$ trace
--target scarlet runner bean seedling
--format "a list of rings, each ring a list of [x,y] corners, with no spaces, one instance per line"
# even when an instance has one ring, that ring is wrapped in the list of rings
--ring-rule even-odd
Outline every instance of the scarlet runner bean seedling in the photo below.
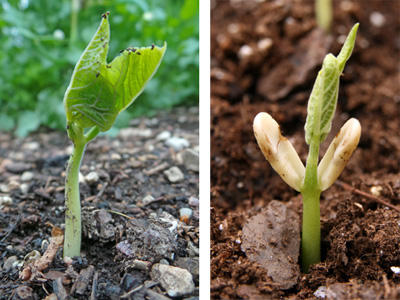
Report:
[[[329,54],[325,57],[322,68],[319,72],[308,103],[307,118],[305,126],[306,142],[309,146],[309,152],[305,168],[289,140],[282,136],[277,122],[268,113],[259,113],[255,118],[253,126],[256,139],[265,157],[276,171],[287,184],[302,194],[303,198],[303,210],[302,249],[302,271],[308,273],[309,266],[320,261],[320,212],[319,201],[321,192],[329,188],[341,173],[357,146],[361,135],[361,126],[358,120],[353,118],[347,121],[333,140],[322,160],[318,163],[319,147],[331,130],[331,123],[336,109],[339,87],[339,80],[345,65],[353,50],[357,31],[359,24],[356,24],[350,32],[338,56]]]
[[[65,195],[66,206],[65,221],[64,255],[69,257],[80,256],[81,240],[81,214],[79,184],[78,179],[80,166],[86,145],[100,133],[110,129],[119,113],[128,108],[141,93],[158,68],[166,50],[166,44],[162,47],[150,46],[152,47],[138,48],[130,47],[125,50],[108,65],[106,60],[109,46],[110,34],[108,18],[109,13],[102,14],[102,20],[97,31],[75,67],[70,83],[65,94],[63,102],[67,121],[67,132],[74,145],[73,152],[68,163],[66,174]]]

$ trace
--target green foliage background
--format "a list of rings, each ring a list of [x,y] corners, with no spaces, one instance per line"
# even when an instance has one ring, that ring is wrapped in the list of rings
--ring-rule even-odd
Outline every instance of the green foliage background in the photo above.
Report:
[[[166,40],[169,45],[160,69],[139,98],[128,110],[119,116],[114,127],[128,126],[130,119],[144,114],[150,115],[157,111],[179,105],[194,105],[198,103],[199,85],[199,0],[72,0],[68,1],[40,0],[0,0],[0,130],[5,131],[13,130],[17,136],[23,136],[43,125],[55,129],[65,129],[65,114],[62,103],[64,93],[69,83],[73,68],[98,27],[103,12],[110,11],[111,40],[108,62],[118,55],[120,50],[131,46],[149,46],[153,43],[161,47]]]

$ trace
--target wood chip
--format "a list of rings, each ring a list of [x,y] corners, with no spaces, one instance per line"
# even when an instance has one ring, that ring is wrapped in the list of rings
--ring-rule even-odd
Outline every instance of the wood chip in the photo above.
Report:
[[[84,295],[86,291],[88,284],[89,284],[92,277],[95,269],[91,264],[88,268],[82,270],[79,275],[72,287],[70,293],[73,294]]]

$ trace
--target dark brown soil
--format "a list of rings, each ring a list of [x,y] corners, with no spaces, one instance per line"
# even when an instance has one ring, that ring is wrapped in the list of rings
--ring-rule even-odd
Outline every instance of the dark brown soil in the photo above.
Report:
[[[279,298],[292,299],[315,298],[322,295],[327,299],[400,299],[400,276],[393,267],[400,267],[400,175],[399,171],[400,157],[400,76],[398,66],[400,59],[400,1],[333,1],[335,14],[330,37],[318,31],[314,17],[314,1],[281,0],[277,1],[211,1],[211,203],[212,207],[211,226],[211,294],[213,299],[264,299]],[[341,79],[337,112],[333,121],[331,134],[322,145],[321,154],[325,151],[333,137],[349,117],[356,117],[362,125],[362,136],[358,147],[339,179],[342,184],[335,184],[321,195],[321,211],[323,262],[313,266],[310,274],[301,274],[296,285],[286,291],[270,277],[266,268],[254,262],[242,251],[243,235],[242,230],[250,218],[262,212],[272,200],[280,200],[301,216],[302,200],[300,195],[284,183],[265,160],[257,146],[252,130],[253,119],[258,112],[266,111],[277,120],[284,135],[290,139],[304,163],[309,149],[304,141],[304,126],[308,97],[325,54],[330,52],[337,55],[348,32],[356,22],[360,23],[355,49]],[[397,210],[380,203],[379,199],[393,205]]]
[[[43,132],[34,134],[25,139],[18,139],[0,132],[0,299],[65,299],[163,299],[171,297],[161,282],[166,278],[153,267],[159,263],[179,267],[172,270],[189,277],[195,289],[179,298],[198,297],[198,267],[199,225],[198,172],[191,166],[186,167],[186,150],[197,152],[198,142],[198,108],[177,108],[150,118],[134,120],[131,128],[122,130],[117,137],[99,136],[88,145],[80,171],[85,177],[91,172],[97,172],[97,178],[80,183],[81,199],[83,210],[83,229],[82,258],[73,260],[72,266],[68,267],[62,260],[62,248],[58,251],[54,261],[35,280],[23,281],[18,278],[23,264],[27,262],[27,255],[36,249],[42,255],[49,242],[52,226],[63,227],[64,219],[64,172],[71,144],[64,132]],[[174,151],[157,135],[167,130],[171,135],[185,139],[187,145],[183,149]],[[171,182],[164,172],[175,165],[182,171],[184,178],[175,183]],[[190,209],[187,213],[181,214],[181,208]]]

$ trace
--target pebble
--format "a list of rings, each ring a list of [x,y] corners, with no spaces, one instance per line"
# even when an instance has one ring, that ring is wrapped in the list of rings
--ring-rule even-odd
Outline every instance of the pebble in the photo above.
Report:
[[[10,190],[10,189],[7,184],[3,183],[1,184],[0,185],[0,192],[4,193],[8,193]]]
[[[20,189],[23,195],[24,193],[24,195],[28,194],[29,190],[29,184],[25,183],[23,183],[22,185],[21,183]]]
[[[270,38],[266,38],[262,39],[257,42],[257,46],[260,51],[265,52],[269,50],[273,44],[273,40]]]
[[[122,159],[121,155],[118,153],[114,153],[111,155],[111,159],[114,160],[118,161]]]
[[[152,270],[152,278],[159,280],[161,285],[167,292],[170,297],[179,297],[193,293],[195,286],[193,281],[193,277],[191,273],[185,269],[180,268],[157,263],[153,265]]]
[[[164,141],[170,138],[171,136],[171,132],[167,131],[163,131],[156,136],[156,140],[163,141]]]
[[[99,176],[97,172],[93,171],[89,173],[84,177],[85,181],[89,184],[92,184],[98,182],[99,178]]]
[[[183,163],[187,170],[198,172],[199,172],[199,152],[196,151],[192,149],[185,149],[182,155],[183,161]]]
[[[180,219],[181,221],[186,223],[187,225],[189,222],[189,221],[193,214],[193,210],[189,208],[182,208],[179,210],[180,214]]]
[[[191,206],[193,206],[198,207],[199,205],[199,199],[195,197],[191,196],[190,196],[188,200],[188,204]]]
[[[239,50],[238,52],[238,56],[240,60],[245,59],[251,57],[254,53],[254,52],[251,46],[247,45],[243,45]]]
[[[176,151],[180,151],[181,149],[189,147],[190,145],[189,141],[183,138],[177,137],[170,137],[165,141],[165,145],[169,147],[171,147]]]
[[[180,169],[178,167],[174,166],[170,168],[169,169],[164,171],[164,173],[167,177],[170,182],[173,183],[180,182],[184,180],[184,175]]]
[[[385,25],[386,21],[384,15],[379,12],[372,12],[369,18],[372,25],[375,27],[379,28]]]
[[[151,195],[146,195],[142,200],[142,204],[145,206],[150,204],[156,199]]]
[[[23,145],[22,148],[22,149],[26,150],[35,151],[39,149],[40,148],[40,144],[39,143],[34,141],[35,142],[30,142]]]
[[[11,197],[7,196],[0,196],[0,206],[7,206],[11,204],[13,203],[11,202],[13,202]]]
[[[326,286],[321,286],[314,292],[314,296],[318,298],[326,298],[326,290],[327,292]]]
[[[14,190],[19,189],[21,184],[17,181],[15,180],[11,180],[8,184],[9,190]]]
[[[25,171],[21,176],[21,181],[25,182],[27,181],[31,181],[33,179],[34,175],[33,173],[29,171]]]
[[[131,262],[130,263],[130,267],[133,267],[131,268],[143,271],[147,271],[149,268],[151,264],[151,263],[147,261],[137,260],[139,259],[135,259]]]
[[[147,138],[152,136],[152,130],[148,128],[149,129],[131,128],[125,128],[120,130],[118,135],[122,138],[124,139],[128,139],[134,137],[142,137]]]
[[[396,274],[400,274],[400,267],[393,266],[389,268],[392,270],[391,271]]]
[[[7,272],[12,269],[15,265],[15,264],[17,261],[17,257],[15,256],[11,256],[9,257],[8,257],[3,266],[3,270]]]
[[[199,277],[199,258],[197,257],[179,257],[176,261],[176,266],[180,268],[188,270],[193,276],[196,279],[200,278]]]
[[[5,166],[6,170],[12,173],[13,173],[17,174],[22,173],[31,169],[31,165],[29,164],[22,163],[16,162],[18,163],[14,163],[8,164]]]
[[[79,178],[78,181],[80,183],[85,183],[85,177],[80,171],[78,177]]]

